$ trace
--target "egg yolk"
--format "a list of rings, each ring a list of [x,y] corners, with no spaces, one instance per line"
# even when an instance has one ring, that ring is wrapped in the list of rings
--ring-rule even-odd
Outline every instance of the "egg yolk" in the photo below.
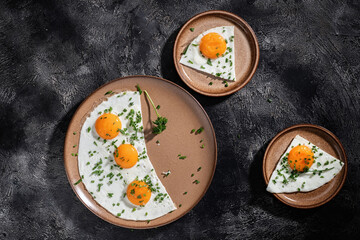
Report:
[[[106,139],[112,139],[116,137],[118,135],[122,125],[120,120],[118,116],[114,114],[110,113],[106,113],[98,117],[98,118],[95,123],[95,127],[96,131],[101,138]]]
[[[295,147],[289,152],[288,158],[288,162],[291,169],[295,170],[295,169],[299,172],[303,172],[311,167],[314,161],[314,155],[311,149],[308,147],[304,145],[299,145]]]
[[[148,185],[143,181],[134,180],[134,181],[129,184],[127,190],[127,197],[131,203],[135,204],[136,205],[144,205],[150,200],[151,194],[151,190],[150,190]]]
[[[120,167],[125,168],[130,168],[134,166],[138,161],[138,153],[136,149],[133,145],[129,144],[122,144],[115,150],[114,155],[114,157],[116,162]]]
[[[202,37],[201,41],[200,42],[200,50],[203,55],[208,58],[215,59],[222,55],[226,50],[226,42],[225,40],[220,34],[212,32],[213,33],[209,33]]]

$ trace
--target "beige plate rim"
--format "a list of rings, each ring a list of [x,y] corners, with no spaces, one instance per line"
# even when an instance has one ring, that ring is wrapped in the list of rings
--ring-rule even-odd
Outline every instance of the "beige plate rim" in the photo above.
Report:
[[[193,209],[200,201],[204,196],[208,190],[210,186],[214,176],[216,168],[217,162],[217,156],[218,152],[217,147],[217,143],[214,129],[210,119],[205,110],[197,100],[196,98],[183,88],[176,84],[166,79],[154,76],[146,75],[131,75],[118,78],[111,81],[102,85],[86,97],[76,110],[68,126],[65,139],[64,146],[64,153],[63,157],[65,170],[69,184],[79,200],[83,203],[82,204],[94,214],[105,221],[114,225],[130,229],[148,229],[160,227],[171,223],[181,218]],[[214,140],[214,159],[215,159],[212,173],[210,178],[202,194],[192,206],[186,211],[180,215],[166,222],[159,224],[155,225],[139,226],[131,226],[133,227],[126,226],[114,221],[112,221],[101,215],[95,212],[86,204],[84,200],[79,194],[74,185],[71,181],[69,174],[68,168],[67,159],[69,155],[66,148],[66,144],[69,140],[73,134],[70,130],[70,127],[75,119],[77,114],[87,100],[93,95],[100,90],[109,85],[117,81],[125,81],[132,78],[150,78],[165,82],[175,86],[187,94],[202,111],[204,114],[211,128],[210,130],[213,136]],[[129,221],[130,222],[136,222],[134,221]],[[94,201],[93,199],[90,201]]]
[[[173,59],[176,70],[178,74],[184,83],[193,90],[201,94],[212,97],[220,97],[229,95],[234,93],[238,91],[244,87],[251,80],[255,73],[257,69],[259,63],[260,55],[260,51],[258,41],[254,31],[248,23],[244,19],[237,15],[233,13],[227,11],[221,10],[210,10],[198,14],[189,19],[182,27],[178,33],[174,44],[173,51]],[[235,19],[240,22],[248,29],[252,36],[255,47],[256,54],[255,63],[248,77],[244,82],[244,83],[240,85],[235,88],[222,93],[211,93],[204,91],[201,89],[197,88],[187,81],[182,75],[180,71],[179,63],[176,56],[176,50],[178,47],[180,36],[185,29],[187,29],[190,24],[195,20],[206,15],[213,15],[211,14],[223,15],[228,16]]]
[[[325,128],[317,125],[311,124],[307,124],[303,123],[305,124],[297,124],[289,127],[283,130],[276,135],[269,144],[265,152],[263,159],[263,175],[266,185],[270,182],[269,181],[266,177],[266,165],[268,153],[272,145],[284,134],[294,129],[299,128],[313,128],[321,131],[329,135],[336,143],[340,148],[344,157],[344,174],[340,184],[336,190],[336,192],[328,197],[328,198],[320,202],[312,204],[313,205],[301,205],[293,204],[285,200],[278,195],[280,194],[273,193],[274,196],[282,202],[288,206],[300,209],[309,209],[318,207],[328,202],[337,195],[343,186],[345,182],[347,174],[347,157],[344,149],[340,141],[332,132]]]

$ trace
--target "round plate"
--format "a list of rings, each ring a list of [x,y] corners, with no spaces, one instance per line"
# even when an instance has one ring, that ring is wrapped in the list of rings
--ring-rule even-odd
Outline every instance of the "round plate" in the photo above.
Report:
[[[347,173],[347,158],[343,147],[338,138],[328,130],[320,126],[309,124],[299,124],[288,128],[276,135],[270,143],[266,150],[263,161],[263,173],[266,184],[268,184],[272,173],[274,170],[281,156],[286,150],[293,138],[298,134],[331,155],[337,158],[344,163],[342,170],[329,182],[317,189],[310,192],[302,193],[301,192],[297,193],[275,194],[275,197],[284,203],[292,207],[299,208],[305,208],[303,209],[318,207],[330,201],[341,189],[345,181]]]
[[[204,12],[193,17],[182,27],[177,36],[173,51],[173,56],[176,69],[182,80],[192,89],[204,95],[217,97],[231,94],[243,88],[250,80],[254,74],[258,65],[259,59],[259,48],[257,38],[248,23],[238,16],[229,12],[216,10]],[[179,63],[183,50],[189,45],[193,39],[206,30],[221,26],[234,26],[235,41],[235,45],[234,49],[236,58],[235,63],[236,81],[228,81],[229,86],[225,87],[222,79],[206,73],[198,71],[189,67],[183,65]],[[190,31],[190,28],[194,28],[194,32]],[[209,85],[209,82],[213,82],[213,85]]]
[[[217,158],[217,148],[214,130],[210,120],[206,113],[197,100],[181,87],[169,81],[157,77],[147,76],[130,76],[115,80],[104,85],[91,94],[79,107],[72,118],[66,136],[64,150],[64,161],[66,173],[71,186],[78,197],[87,208],[104,220],[116,225],[128,228],[150,228],[162,226],[178,219],[191,210],[200,200],[208,189],[214,174]],[[124,220],[116,217],[99,205],[91,196],[86,189],[83,183],[75,184],[80,178],[78,168],[78,158],[71,153],[77,153],[79,142],[80,134],[74,134],[79,132],[86,118],[92,110],[110,95],[103,95],[109,91],[118,92],[129,90],[135,91],[138,83],[142,90],[147,90],[155,104],[161,105],[159,113],[168,119],[167,129],[159,135],[152,135],[152,120],[156,120],[156,113],[143,94],[141,94],[141,104],[146,144],[149,157],[158,175],[178,209],[168,214],[149,222]],[[203,132],[199,134],[190,133],[192,129],[198,129],[201,127],[205,128]],[[171,175],[164,178],[161,173],[171,170]],[[183,160],[178,158],[179,153],[188,157]],[[196,180],[201,182],[197,184],[192,183]],[[160,141],[160,146],[155,142]],[[199,147],[204,144],[204,148]],[[201,170],[197,171],[200,166]]]

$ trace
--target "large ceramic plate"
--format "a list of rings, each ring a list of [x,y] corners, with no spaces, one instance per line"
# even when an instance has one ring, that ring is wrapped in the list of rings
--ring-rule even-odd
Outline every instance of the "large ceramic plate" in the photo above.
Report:
[[[259,47],[255,34],[247,22],[238,16],[229,12],[216,10],[217,11],[209,11],[198,14],[185,23],[179,32],[176,39],[173,51],[173,57],[176,69],[182,80],[192,89],[204,95],[217,97],[231,94],[241,89],[250,81],[256,70],[259,60]],[[224,87],[223,80],[212,75],[204,73],[183,65],[179,63],[181,55],[186,47],[190,44],[193,39],[206,30],[220,26],[234,26],[235,42],[235,47],[236,81],[228,81],[229,87]],[[209,82],[214,82],[210,87]],[[189,30],[193,27],[193,31]]]
[[[89,96],[80,106],[75,113],[67,131],[64,150],[64,160],[66,172],[71,186],[78,197],[86,207],[99,217],[115,225],[130,228],[150,228],[162,226],[178,219],[191,210],[202,198],[210,185],[215,169],[217,158],[217,148],[215,134],[209,118],[197,100],[186,91],[172,82],[157,77],[147,76],[131,76],[118,79],[102,86]],[[78,160],[75,155],[79,141],[79,133],[83,123],[90,112],[99,104],[106,99],[105,93],[109,91],[118,92],[129,90],[135,91],[138,83],[143,90],[147,90],[155,103],[160,105],[160,114],[168,118],[167,130],[158,135],[151,134],[152,126],[151,120],[156,119],[156,114],[142,93],[141,98],[142,110],[146,144],[150,159],[159,177],[163,183],[178,209],[164,216],[149,222],[145,221],[134,221],[124,220],[116,217],[100,206],[91,196],[82,183],[74,185],[79,179]],[[192,129],[197,129],[201,127],[205,128],[203,132],[199,134],[190,133]],[[164,179],[161,173],[170,170],[171,174]],[[177,157],[180,153],[188,157],[182,161]],[[200,181],[199,185],[192,182],[196,180]],[[159,140],[160,146],[155,142]],[[204,144],[204,148],[199,147]],[[200,166],[201,170],[197,171]]]
[[[341,189],[345,181],[347,173],[347,158],[343,147],[338,138],[328,130],[322,127],[310,124],[298,124],[300,125],[295,125],[284,130],[274,137],[274,138],[270,143],[265,153],[263,161],[263,173],[266,184],[268,184],[272,173],[274,170],[281,156],[286,150],[292,140],[296,135],[300,135],[326,152],[342,161],[344,165],[341,171],[328,183],[313,191],[304,193],[299,192],[295,193],[278,194],[274,194],[274,196],[284,203],[292,207],[301,208],[313,208],[324,204],[331,200]]]

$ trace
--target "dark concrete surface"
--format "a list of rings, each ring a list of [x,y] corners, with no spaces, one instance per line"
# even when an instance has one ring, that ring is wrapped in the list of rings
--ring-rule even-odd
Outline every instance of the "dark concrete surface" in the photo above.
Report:
[[[5,1],[0,4],[0,239],[261,239],[290,239],[319,238],[356,239],[360,233],[360,86],[360,5],[358,1],[289,1],[222,0],[192,1],[188,0],[172,1],[131,0],[105,1],[29,1]],[[191,212],[179,220],[161,228],[148,230],[131,230],[111,225],[95,216],[77,199],[67,180],[63,164],[63,142],[69,122],[79,104],[95,89],[112,79],[134,74],[144,74],[164,77],[184,87],[198,99],[208,112],[216,131],[219,153],[217,169],[211,187],[205,196]],[[194,15],[213,8],[230,11],[244,18],[253,28],[258,37],[261,55],[258,69],[252,81],[243,89],[229,97],[211,98],[199,95],[186,87],[177,74],[172,61],[172,48],[179,28]],[[345,147],[349,162],[348,177],[342,190],[333,200],[321,207],[309,210],[299,210],[288,207],[266,192],[261,169],[263,155],[269,141],[281,130],[296,123],[309,123],[321,125],[336,134]]]

